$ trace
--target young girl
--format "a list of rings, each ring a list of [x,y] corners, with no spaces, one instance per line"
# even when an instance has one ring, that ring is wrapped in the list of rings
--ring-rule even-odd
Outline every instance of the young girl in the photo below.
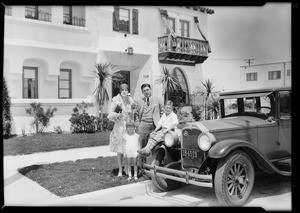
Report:
[[[139,140],[139,136],[136,132],[135,134],[135,124],[132,122],[127,122],[126,125],[126,133],[124,134],[125,146],[125,150],[124,155],[127,159],[128,161],[127,170],[128,168],[128,179],[129,181],[132,177],[131,171],[131,167],[134,166],[134,179],[137,180],[138,180],[137,173],[137,167],[136,158],[138,154],[137,151],[138,150],[140,149]]]

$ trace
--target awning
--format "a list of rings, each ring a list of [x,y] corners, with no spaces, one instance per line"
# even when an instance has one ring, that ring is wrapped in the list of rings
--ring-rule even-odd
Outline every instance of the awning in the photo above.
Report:
[[[201,30],[198,19],[199,18],[195,16],[194,19],[194,20],[201,35],[204,39],[206,41],[207,41],[206,37],[204,35]],[[211,52],[211,48],[209,42],[208,44],[208,52],[210,53]]]
[[[268,94],[272,94],[269,92],[264,92],[260,93],[255,93],[243,94],[245,93],[241,94],[227,95],[222,96],[221,94],[219,97],[221,99],[229,99],[242,98],[257,97],[264,97],[270,95]]]
[[[162,19],[164,24],[168,29],[172,37],[175,38],[177,37],[170,24],[168,20],[168,14],[166,10],[159,9],[161,16]]]

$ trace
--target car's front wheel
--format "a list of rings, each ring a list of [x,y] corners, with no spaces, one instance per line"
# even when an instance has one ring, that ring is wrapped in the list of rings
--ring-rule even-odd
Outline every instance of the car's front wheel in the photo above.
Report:
[[[214,182],[215,193],[219,201],[222,205],[231,206],[241,206],[245,204],[249,197],[251,193],[254,184],[255,174],[253,164],[251,159],[245,152],[241,151],[235,151],[230,154],[224,158],[220,160],[217,167],[215,175]]]
[[[177,189],[182,185],[181,182],[176,181],[168,179],[161,177],[156,176],[158,175],[153,174],[151,177],[152,180],[154,184],[159,190],[164,191],[169,191]],[[165,166],[164,161],[165,151],[162,149],[160,149],[157,153],[152,163],[152,166],[159,166],[172,169],[180,170],[180,162],[173,162],[166,165]],[[164,172],[159,171],[159,172],[164,173]]]

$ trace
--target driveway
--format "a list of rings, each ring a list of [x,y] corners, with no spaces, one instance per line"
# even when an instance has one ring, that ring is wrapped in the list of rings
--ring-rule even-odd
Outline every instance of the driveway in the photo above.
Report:
[[[131,197],[123,198],[117,202],[111,203],[111,205],[124,206],[193,206],[214,207],[220,205],[214,193],[214,189],[189,185],[176,190],[168,192],[148,192],[147,194]],[[252,207],[261,207],[268,211],[276,211],[280,210],[287,211],[291,211],[291,178],[272,174],[266,174],[261,172],[256,174],[255,186],[249,199],[245,206]]]

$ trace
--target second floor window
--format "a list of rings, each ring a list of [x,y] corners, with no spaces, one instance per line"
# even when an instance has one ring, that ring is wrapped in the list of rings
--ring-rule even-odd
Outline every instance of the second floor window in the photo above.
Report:
[[[44,21],[51,22],[51,14],[50,7],[44,6],[38,6],[32,5],[34,6],[25,6],[25,18],[32,19],[34,19]]]
[[[257,81],[257,73],[255,72],[253,73],[247,73],[246,76],[246,81]]]
[[[113,30],[127,33],[130,33],[130,24],[131,22],[130,9],[121,8],[118,6],[114,6],[113,21]],[[132,11],[132,33],[134,34],[138,34],[138,10],[134,9]]]
[[[25,6],[25,17],[27,18],[34,19],[38,19],[38,6]]]
[[[180,29],[179,29],[181,33],[181,36],[183,37],[187,37],[191,36],[189,34],[189,23],[188,21],[180,20]]]
[[[83,11],[83,10],[79,8],[76,10],[71,6],[63,6],[63,23],[65,24],[77,26],[81,26],[83,27],[85,26],[85,22],[84,15],[82,15]],[[77,13],[77,14],[74,13],[78,12]],[[80,17],[77,17],[78,16]]]
[[[60,72],[60,74],[58,78],[58,98],[71,98],[71,70],[69,69],[61,69]]]
[[[170,25],[175,33],[175,18],[168,18],[168,20],[170,24]],[[165,34],[170,34],[170,30],[166,27],[165,28]]]
[[[5,15],[10,16],[12,16],[12,7],[10,6],[5,6]]]
[[[281,79],[281,72],[279,71],[269,71],[269,80],[272,80]]]

